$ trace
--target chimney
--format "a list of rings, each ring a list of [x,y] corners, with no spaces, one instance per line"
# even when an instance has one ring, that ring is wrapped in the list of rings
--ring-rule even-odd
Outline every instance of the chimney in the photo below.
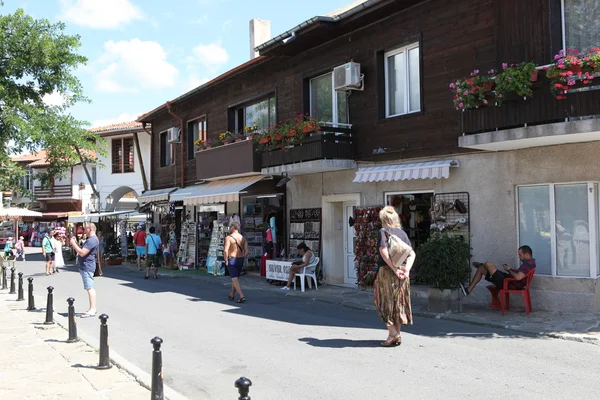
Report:
[[[258,46],[266,42],[271,38],[270,29],[270,21],[255,18],[250,20],[249,24],[250,36],[250,59],[253,59],[259,56],[259,53],[253,50]]]

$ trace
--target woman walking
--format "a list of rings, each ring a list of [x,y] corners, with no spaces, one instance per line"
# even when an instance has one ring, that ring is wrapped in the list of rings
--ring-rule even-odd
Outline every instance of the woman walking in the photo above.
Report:
[[[395,266],[390,256],[389,245],[389,235],[395,235],[410,247],[410,240],[402,229],[399,217],[393,207],[387,206],[382,209],[379,215],[383,226],[379,233],[379,249],[380,257],[378,274],[375,282],[374,299],[378,313],[388,329],[388,337],[380,346],[387,347],[394,347],[401,344],[401,326],[412,324],[412,318],[409,275],[416,256],[412,248],[403,266]]]
[[[64,243],[64,237],[60,235],[56,232],[52,241],[55,255],[55,259],[53,265],[53,273],[58,273],[60,268],[65,266],[65,264],[62,250]]]
[[[22,236],[21,235],[19,239],[15,244],[15,248],[17,252],[17,254],[15,260],[16,261],[20,256],[24,262],[25,261],[26,261],[24,250],[25,245],[24,242],[24,237]]]
[[[246,299],[241,288],[239,281],[239,277],[242,271],[245,259],[248,253],[248,243],[245,237],[239,233],[240,225],[237,221],[233,221],[229,227],[229,235],[225,238],[224,250],[223,254],[227,264],[228,270],[232,280],[232,287],[231,292],[228,296],[229,300],[234,300],[236,290],[240,298],[234,302],[239,303],[244,303]]]

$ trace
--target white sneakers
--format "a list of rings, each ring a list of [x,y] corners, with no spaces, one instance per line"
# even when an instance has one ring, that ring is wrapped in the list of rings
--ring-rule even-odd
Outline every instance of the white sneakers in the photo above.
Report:
[[[279,290],[285,291],[289,291],[290,289],[289,287],[285,286],[283,287]]]

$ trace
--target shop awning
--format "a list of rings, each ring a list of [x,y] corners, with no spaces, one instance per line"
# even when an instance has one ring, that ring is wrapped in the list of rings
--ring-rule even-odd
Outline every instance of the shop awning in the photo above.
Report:
[[[76,211],[78,212],[42,212],[43,216],[42,217],[47,219],[50,218],[66,218],[72,216],[78,216],[82,215],[82,212]]]
[[[262,175],[231,179],[214,181],[203,184],[192,186],[178,190],[170,196],[170,201],[183,201],[184,205],[193,205],[210,204],[239,201],[239,193],[248,187],[264,178]]]
[[[76,216],[69,216],[68,221],[70,223],[96,222],[98,222],[100,218],[128,214],[134,214],[138,215],[137,210],[125,210],[123,211],[117,211],[100,213],[84,214]]]
[[[147,191],[140,195],[138,198],[139,203],[146,203],[160,201],[169,201],[169,194],[177,190],[176,186],[171,188],[152,190]]]
[[[436,161],[414,163],[383,165],[359,168],[353,181],[358,183],[388,181],[395,181],[419,179],[440,179],[449,177],[450,167],[458,167],[460,163],[456,160],[440,160]]]

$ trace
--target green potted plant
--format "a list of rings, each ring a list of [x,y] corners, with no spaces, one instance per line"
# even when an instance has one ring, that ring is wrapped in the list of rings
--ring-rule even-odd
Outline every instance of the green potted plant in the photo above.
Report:
[[[489,105],[490,101],[487,94],[493,89],[494,79],[493,74],[481,75],[479,70],[475,69],[469,78],[462,78],[450,84],[449,87],[454,94],[453,101],[455,109],[462,111]]]
[[[463,237],[446,233],[438,233],[433,235],[423,244],[418,249],[414,268],[419,280],[433,286],[429,289],[428,306],[429,311],[439,312],[460,311],[460,304],[458,300],[458,290],[459,284],[468,281],[470,277],[469,261],[471,256],[469,243]]]
[[[514,64],[510,65],[505,62],[502,66],[502,72],[495,77],[495,82],[496,102],[500,107],[505,99],[505,95],[511,92],[520,97],[531,97],[533,93],[531,89],[532,81],[537,79],[537,73],[535,63],[531,62],[523,62],[517,65]]]

